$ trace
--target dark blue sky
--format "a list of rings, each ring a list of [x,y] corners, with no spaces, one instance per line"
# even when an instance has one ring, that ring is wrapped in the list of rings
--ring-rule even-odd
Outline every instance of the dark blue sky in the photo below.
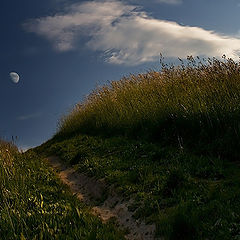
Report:
[[[166,57],[182,57],[190,54],[216,56],[226,53],[232,57],[237,56],[239,44],[240,0],[199,0],[167,1],[173,4],[167,3],[163,0],[121,1],[102,1],[26,0],[9,0],[1,2],[0,11],[1,30],[0,41],[0,102],[1,116],[0,135],[9,139],[12,135],[20,137],[17,143],[22,149],[38,145],[52,136],[56,129],[58,119],[87,94],[97,85],[105,83],[110,80],[117,80],[130,73],[143,72],[151,68],[158,69],[158,53],[163,52]],[[9,77],[10,71],[15,71],[21,76],[18,84],[12,82]],[[135,9],[136,2],[140,8]]]

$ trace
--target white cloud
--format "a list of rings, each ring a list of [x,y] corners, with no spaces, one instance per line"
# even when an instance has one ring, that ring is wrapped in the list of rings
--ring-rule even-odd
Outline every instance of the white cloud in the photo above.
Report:
[[[17,117],[17,120],[22,120],[20,121],[27,120],[39,117],[41,114],[39,113],[34,113],[32,114],[24,115]]]
[[[88,48],[94,51],[101,51],[104,55],[107,62],[118,64],[127,64],[132,65],[156,60],[161,52],[164,56],[173,57],[179,57],[184,58],[188,55],[201,55],[219,57],[226,53],[227,57],[237,58],[240,48],[240,39],[233,37],[219,34],[212,31],[205,30],[199,27],[183,26],[177,23],[153,18],[147,13],[138,7],[118,1],[109,0],[103,1],[90,1],[78,4],[74,4],[65,9],[63,13],[59,13],[53,16],[49,16],[31,20],[25,23],[24,26],[28,31],[33,32],[48,39],[57,51],[67,51],[79,48],[78,41],[83,38],[87,39],[85,43]]]

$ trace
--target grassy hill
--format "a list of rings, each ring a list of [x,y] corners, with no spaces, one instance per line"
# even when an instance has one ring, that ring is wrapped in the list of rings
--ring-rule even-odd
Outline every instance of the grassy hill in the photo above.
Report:
[[[63,117],[59,124],[59,128],[56,136],[64,136],[79,133],[95,134],[114,135],[119,135],[142,138],[152,141],[157,141],[167,142],[185,147],[194,148],[205,153],[212,154],[222,157],[238,158],[238,152],[235,152],[239,146],[240,93],[240,65],[229,58],[222,61],[215,59],[202,60],[189,57],[187,62],[176,67],[167,65],[162,62],[162,68],[161,72],[151,71],[145,74],[133,75],[124,78],[119,81],[114,81],[107,85],[96,89],[87,97],[84,102],[77,104],[70,114]]]
[[[45,161],[38,155],[32,151],[24,154],[20,154],[15,146],[0,140],[0,239],[6,240],[17,239],[25,240],[36,239],[80,239],[87,240],[96,239],[100,240],[117,239],[124,239],[122,233],[118,232],[112,224],[102,224],[100,220],[89,213],[89,208],[77,200],[64,185],[60,183],[51,169],[47,166]]]
[[[157,226],[156,236],[163,236],[167,239],[239,239],[240,233],[240,173],[238,161],[239,143],[240,95],[240,64],[224,57],[221,61],[213,58],[205,60],[188,58],[188,62],[183,62],[178,66],[166,65],[162,60],[162,68],[160,72],[150,71],[145,74],[132,75],[96,89],[82,102],[76,105],[70,114],[64,116],[59,123],[59,127],[55,136],[36,150],[47,155],[57,155],[80,171],[99,178],[104,178],[107,183],[114,185],[118,192],[127,198],[135,199],[130,209],[134,212],[135,218],[140,218],[148,222],[154,222]]]
[[[188,57],[187,62],[181,61],[179,66],[166,65],[162,60],[161,72],[151,71],[144,74],[132,75],[96,89],[71,111],[60,120],[57,132],[53,138],[40,146],[21,155],[13,145],[1,141],[0,166],[0,235],[10,239],[123,239],[122,233],[115,229],[113,224],[102,224],[99,219],[90,215],[88,207],[77,201],[59,181],[43,160],[45,156],[56,155],[79,171],[103,180],[109,185],[114,186],[117,193],[127,199],[132,199],[132,203],[129,207],[136,219],[143,219],[146,223],[156,223],[156,237],[173,240],[186,239],[220,239],[240,239],[240,170],[238,161],[240,128],[240,64],[224,57],[221,61],[216,59],[201,60]]]

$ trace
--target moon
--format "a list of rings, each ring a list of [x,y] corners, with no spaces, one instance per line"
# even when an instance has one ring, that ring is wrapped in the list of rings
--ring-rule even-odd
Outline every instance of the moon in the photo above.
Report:
[[[17,83],[19,82],[20,78],[21,77],[17,74],[19,73],[14,72],[10,72],[9,75],[12,81],[12,82]]]

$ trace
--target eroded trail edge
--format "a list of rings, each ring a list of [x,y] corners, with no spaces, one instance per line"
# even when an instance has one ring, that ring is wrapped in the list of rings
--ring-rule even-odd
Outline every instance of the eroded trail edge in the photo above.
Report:
[[[78,199],[85,202],[92,207],[92,214],[96,215],[104,222],[105,222],[114,217],[121,228],[128,229],[128,232],[125,237],[130,240],[154,240],[155,224],[147,225],[143,222],[134,219],[132,216],[135,213],[129,211],[128,208],[132,201],[131,200],[127,201],[120,197],[115,194],[113,188],[106,185],[103,181],[88,177],[88,176],[75,170],[73,167],[70,167],[65,164],[57,157],[47,157],[47,161],[50,165],[56,172],[61,180],[64,184],[68,185],[72,193],[76,195]],[[102,197],[107,194],[106,200],[100,204],[97,204]]]

